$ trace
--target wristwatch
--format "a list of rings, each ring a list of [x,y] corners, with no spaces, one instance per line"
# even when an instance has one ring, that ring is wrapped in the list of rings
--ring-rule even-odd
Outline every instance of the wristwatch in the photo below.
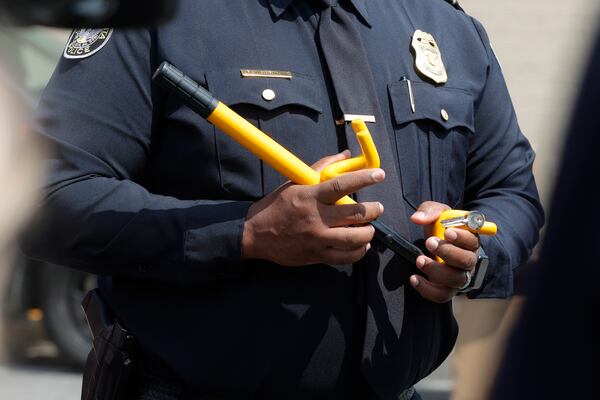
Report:
[[[486,275],[489,264],[489,259],[482,247],[480,247],[476,266],[475,271],[473,276],[468,272],[466,273],[468,281],[463,287],[459,288],[459,293],[467,293],[471,291],[479,289],[482,287],[484,279]]]

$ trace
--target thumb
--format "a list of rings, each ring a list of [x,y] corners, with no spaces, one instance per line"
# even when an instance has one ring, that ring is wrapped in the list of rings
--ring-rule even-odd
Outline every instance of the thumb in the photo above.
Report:
[[[344,160],[350,158],[351,154],[349,150],[344,150],[344,151],[335,155],[328,156],[321,159],[315,163],[311,166],[315,171],[320,173],[323,169],[332,164],[336,162]]]
[[[440,216],[443,211],[451,208],[448,205],[441,203],[430,201],[426,201],[421,204],[416,211],[411,217],[412,222],[419,225],[426,225],[434,223]]]

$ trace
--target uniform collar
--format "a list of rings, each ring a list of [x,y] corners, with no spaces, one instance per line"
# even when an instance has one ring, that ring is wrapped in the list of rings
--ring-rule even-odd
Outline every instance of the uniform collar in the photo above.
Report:
[[[270,7],[275,15],[279,18],[285,11],[295,0],[269,0]],[[367,25],[370,26],[368,15],[366,8],[366,0],[350,0],[359,13],[362,18]]]

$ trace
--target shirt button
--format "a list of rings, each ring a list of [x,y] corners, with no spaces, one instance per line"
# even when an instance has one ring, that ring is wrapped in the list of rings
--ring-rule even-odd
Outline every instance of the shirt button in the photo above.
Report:
[[[262,95],[263,99],[267,101],[271,101],[275,99],[276,95],[274,91],[271,89],[265,89],[262,93]]]
[[[441,115],[442,119],[446,122],[448,122],[449,118],[449,114],[448,114],[447,110],[443,109],[441,111]]]

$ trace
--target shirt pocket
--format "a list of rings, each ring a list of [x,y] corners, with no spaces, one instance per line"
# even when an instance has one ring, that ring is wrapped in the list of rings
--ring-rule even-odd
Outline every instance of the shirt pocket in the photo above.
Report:
[[[446,204],[453,208],[459,207],[463,202],[470,137],[474,132],[474,97],[465,90],[442,87],[436,87],[426,83],[411,82],[410,88],[408,81],[404,80],[387,85],[394,116],[394,135],[404,198],[415,210],[423,201],[432,200]]]
[[[221,101],[230,107],[271,137],[303,159],[303,150],[302,141],[307,140],[306,133],[314,130],[314,125],[322,111],[319,84],[315,78],[293,72],[293,79],[269,78],[245,78],[241,76],[240,69],[230,69],[206,73],[207,88]],[[215,143],[221,183],[222,188],[237,198],[259,198],[272,191],[287,180],[220,130],[215,127]]]

